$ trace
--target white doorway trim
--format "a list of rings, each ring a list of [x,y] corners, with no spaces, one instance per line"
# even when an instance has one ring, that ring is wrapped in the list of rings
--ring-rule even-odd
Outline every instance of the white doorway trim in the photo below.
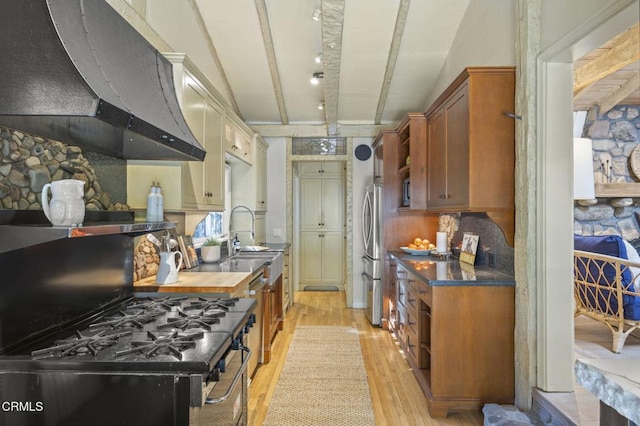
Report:
[[[538,254],[536,263],[537,285],[537,386],[546,392],[569,392],[573,390],[573,333],[572,252],[573,248],[572,151],[572,62],[610,39],[638,21],[638,0],[621,0],[613,3],[573,30],[539,55],[537,66],[538,96],[537,168],[536,249]]]
[[[343,161],[346,167],[345,172],[345,233],[346,240],[345,245],[345,280],[344,284],[345,290],[346,307],[351,308],[353,304],[353,215],[353,162],[352,149],[353,141],[351,137],[346,137],[346,155],[336,155],[329,158],[327,156],[301,155],[292,155],[292,138],[287,137],[286,139],[286,169],[287,191],[287,235],[291,236],[292,253],[297,253],[300,244],[296,244],[294,224],[294,214],[296,214],[294,203],[294,162],[301,161]],[[298,289],[299,277],[299,256],[295,254],[293,262],[293,270],[294,288]]]

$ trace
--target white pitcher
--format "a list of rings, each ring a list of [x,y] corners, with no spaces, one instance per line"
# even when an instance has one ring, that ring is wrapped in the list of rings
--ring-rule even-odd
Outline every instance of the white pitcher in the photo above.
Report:
[[[160,252],[160,261],[158,271],[156,277],[156,282],[159,284],[170,284],[178,281],[178,272],[182,265],[183,258],[182,257],[182,253],[178,251],[171,252]],[[180,257],[176,266],[176,256]]]
[[[54,226],[70,226],[81,225],[84,219],[85,214],[84,191],[84,181],[73,179],[64,179],[45,184],[42,190],[42,205],[45,215]],[[51,202],[49,202],[48,193],[49,187],[52,193]]]

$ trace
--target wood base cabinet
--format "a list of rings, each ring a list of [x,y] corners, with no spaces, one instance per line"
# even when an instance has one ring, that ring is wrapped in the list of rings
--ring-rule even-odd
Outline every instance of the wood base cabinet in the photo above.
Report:
[[[513,287],[503,286],[430,286],[400,265],[392,262],[396,269],[394,286],[396,293],[390,300],[397,313],[397,319],[390,318],[390,325],[406,355],[407,360],[427,397],[429,411],[433,417],[446,417],[448,413],[456,411],[478,411],[486,403],[511,404],[514,399],[514,320],[515,312]]]
[[[263,357],[264,363],[270,362],[272,340],[277,332],[283,329],[282,286],[282,275],[270,286],[268,285],[264,286],[263,295]]]

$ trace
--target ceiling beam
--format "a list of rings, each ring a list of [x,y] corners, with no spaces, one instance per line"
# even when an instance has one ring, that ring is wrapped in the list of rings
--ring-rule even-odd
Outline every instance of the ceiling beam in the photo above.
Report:
[[[286,109],[280,76],[275,53],[265,0],[255,0],[255,3],[259,20],[263,39],[275,95],[282,123],[286,125],[289,124],[288,115]]]
[[[601,101],[600,105],[599,114],[604,114],[636,90],[640,89],[640,74],[635,74],[621,86],[616,90]]]
[[[256,124],[254,125],[249,125],[254,132],[258,133],[263,137],[327,137],[327,125],[297,124],[288,125],[272,124]],[[387,130],[394,129],[398,123],[391,125],[350,125],[338,124],[337,128],[339,137],[367,137],[374,138],[382,130]]]
[[[381,122],[395,68],[406,23],[410,4],[410,0],[401,0],[399,6],[395,26],[388,57],[387,64],[376,111],[374,124],[380,124]]]
[[[632,63],[640,60],[640,24],[637,24],[619,36],[615,43],[609,50],[578,69],[574,73],[574,95],[580,92],[580,90]]]
[[[237,102],[221,61],[218,54],[199,7],[196,2],[198,0],[188,0],[193,12],[199,27],[203,34],[209,50],[209,52],[220,72],[221,78],[229,97],[230,103],[235,113],[242,119],[243,118],[239,108]]]
[[[322,20],[322,42],[324,98],[327,129],[327,136],[338,136],[338,130],[337,119],[338,115],[340,72],[341,55],[345,0],[323,0],[321,12]]]

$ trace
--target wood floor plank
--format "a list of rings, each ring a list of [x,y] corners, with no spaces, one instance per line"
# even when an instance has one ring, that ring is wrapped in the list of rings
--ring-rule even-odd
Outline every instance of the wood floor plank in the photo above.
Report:
[[[362,309],[346,309],[344,292],[297,292],[295,296],[295,304],[286,314],[283,330],[277,333],[272,346],[272,357],[270,363],[259,367],[251,383],[249,393],[249,425],[254,426],[262,425],[294,332],[297,325],[323,325],[350,326],[358,329],[363,357],[367,371],[373,406],[377,425],[401,426],[408,425],[483,425],[483,417],[480,412],[451,414],[445,419],[433,419],[429,414],[425,397],[393,336],[387,331],[369,324]]]

